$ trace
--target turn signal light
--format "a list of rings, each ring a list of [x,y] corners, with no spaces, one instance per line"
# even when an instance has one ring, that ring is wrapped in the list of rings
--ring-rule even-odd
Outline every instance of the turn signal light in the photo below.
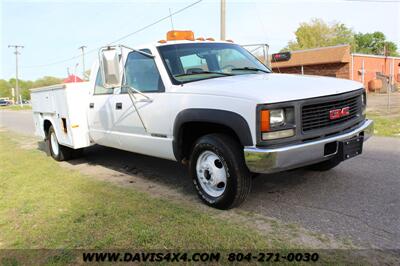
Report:
[[[260,119],[260,128],[261,132],[265,132],[270,130],[270,111],[268,110],[261,110]]]
[[[191,31],[184,31],[172,30],[174,31],[169,31],[167,34],[167,39],[168,41],[183,40],[187,40],[194,41],[194,33]]]

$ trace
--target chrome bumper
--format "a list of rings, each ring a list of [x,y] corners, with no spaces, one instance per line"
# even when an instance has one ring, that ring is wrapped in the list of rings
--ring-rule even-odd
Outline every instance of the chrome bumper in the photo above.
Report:
[[[272,149],[266,148],[248,147],[244,148],[245,159],[247,166],[251,172],[260,173],[272,173],[292,169],[312,164],[326,160],[335,155],[324,156],[324,150],[325,144],[332,142],[345,140],[358,135],[363,132],[364,136],[364,141],[368,139],[373,133],[373,120],[366,120],[362,125],[350,132],[340,135],[306,143]]]

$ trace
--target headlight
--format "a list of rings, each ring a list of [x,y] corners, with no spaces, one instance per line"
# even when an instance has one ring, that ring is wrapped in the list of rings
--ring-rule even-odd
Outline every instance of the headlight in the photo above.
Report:
[[[260,112],[260,123],[261,139],[262,141],[283,138],[291,137],[295,134],[294,111],[294,107],[285,108],[273,109],[270,110],[264,108]]]
[[[362,106],[362,115],[365,115],[366,113],[366,106],[367,102],[366,93],[365,90],[361,96]]]
[[[270,113],[270,123],[271,127],[278,126],[284,124],[285,120],[285,114],[284,109],[277,109],[275,110],[271,110]]]

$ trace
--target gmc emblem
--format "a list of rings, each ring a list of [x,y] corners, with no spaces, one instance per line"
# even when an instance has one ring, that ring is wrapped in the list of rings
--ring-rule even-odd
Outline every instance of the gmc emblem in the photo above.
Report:
[[[330,120],[333,120],[338,119],[342,117],[347,116],[350,114],[350,109],[349,107],[345,107],[341,109],[337,109],[331,110],[329,112],[329,116]]]

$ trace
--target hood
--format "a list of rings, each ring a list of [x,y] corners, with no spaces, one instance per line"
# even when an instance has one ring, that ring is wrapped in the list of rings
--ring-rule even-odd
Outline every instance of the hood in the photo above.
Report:
[[[363,87],[362,83],[344,79],[316,76],[309,76],[285,74],[272,74],[253,74],[222,77],[187,83],[182,86],[177,87],[175,91],[181,93],[205,94],[232,97],[242,98],[256,101],[260,103],[272,103],[290,101],[325,96],[343,93],[359,89]]]

